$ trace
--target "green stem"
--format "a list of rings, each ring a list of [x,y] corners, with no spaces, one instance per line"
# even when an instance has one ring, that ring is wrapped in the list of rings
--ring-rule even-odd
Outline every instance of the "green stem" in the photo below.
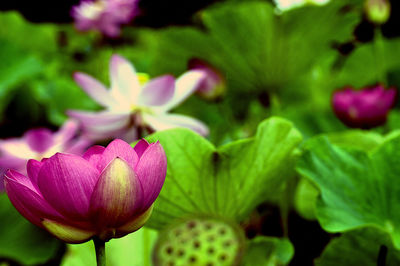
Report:
[[[150,252],[149,248],[150,244],[150,239],[149,232],[146,228],[142,228],[143,232],[143,243],[144,261],[144,266],[150,266],[149,256]]]
[[[96,258],[97,266],[106,266],[106,262],[105,245],[105,241],[102,240],[96,237],[94,237],[93,240],[95,246]]]

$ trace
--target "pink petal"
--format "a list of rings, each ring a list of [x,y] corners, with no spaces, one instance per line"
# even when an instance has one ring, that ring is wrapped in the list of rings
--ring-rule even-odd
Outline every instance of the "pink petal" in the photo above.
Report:
[[[114,228],[122,225],[128,222],[132,216],[136,213],[141,206],[143,196],[140,181],[138,180],[135,171],[122,159],[116,158],[103,170],[93,192],[90,203],[90,211],[93,222],[97,224],[98,228]]]
[[[61,144],[59,143],[64,143],[72,139],[76,134],[79,128],[79,122],[72,119],[70,119],[65,122],[64,123],[60,129],[54,135],[53,134],[55,143]]]
[[[175,80],[173,76],[169,75],[166,75],[161,77],[156,78],[148,82],[143,88],[139,95],[138,104],[145,106],[156,106],[163,105],[172,99],[174,94],[175,84]]]
[[[68,153],[79,155],[82,155],[88,147],[89,146],[93,144],[93,141],[90,141],[90,140],[83,137],[82,137],[71,143],[66,143],[65,147],[63,152]]]
[[[98,169],[101,171],[113,160],[118,157],[126,161],[131,168],[134,170],[138,161],[138,156],[135,151],[129,144],[124,141],[119,139],[116,139],[110,143],[105,149],[102,155],[102,157],[98,165],[99,167]]]
[[[198,87],[206,76],[205,71],[197,70],[193,70],[187,72],[181,76],[176,80],[175,87],[175,91],[173,96],[170,101],[159,107],[160,111],[167,111],[177,106],[197,90]]]
[[[0,159],[0,168],[4,168],[5,170],[10,169],[17,170],[17,171],[25,173],[26,163],[27,158],[17,158],[13,156],[8,155],[4,154]]]
[[[113,113],[106,111],[99,112],[93,113],[95,112],[72,111],[68,111],[67,114],[72,117],[80,121],[84,132],[87,136],[94,140],[101,140],[111,138],[116,134],[129,125],[130,121],[130,113]]]
[[[110,76],[112,87],[113,95],[122,97],[130,103],[135,103],[140,91],[141,86],[135,70],[133,66],[129,61],[122,57],[118,55],[113,55],[110,62]]]
[[[5,186],[7,194],[10,200],[16,209],[27,219],[31,222],[38,226],[42,227],[41,223],[41,219],[45,218],[49,218],[62,219],[62,216],[44,200],[42,196],[34,189],[28,178],[14,171],[8,171],[5,176]]]
[[[141,214],[140,215],[136,215],[132,220],[125,224],[117,228],[116,232],[116,236],[117,238],[122,237],[139,229],[145,224],[150,217],[152,213],[153,208],[153,204],[151,207]]]
[[[23,137],[31,149],[39,153],[43,153],[53,145],[54,145],[53,134],[50,130],[43,128],[39,128],[41,129],[36,129],[30,130],[26,133],[25,133]]]
[[[145,115],[143,117],[146,122],[155,130],[158,131],[165,130],[178,127],[187,128],[192,130],[203,136],[207,136],[209,133],[208,127],[200,121],[196,119],[181,115],[175,114],[162,114],[157,116]]]
[[[144,152],[149,146],[150,145],[145,139],[142,139],[135,145],[134,149],[139,158],[141,157]]]
[[[164,151],[160,143],[158,142],[150,145],[143,154],[140,159],[135,170],[142,185],[143,189],[144,201],[143,206],[143,210],[148,209],[153,203],[158,196],[160,192],[164,182],[166,176],[167,166],[167,159]]]
[[[99,171],[87,161],[79,156],[68,154],[62,154],[58,153],[43,163],[38,175],[38,186],[44,198],[48,202],[58,211],[67,217],[71,217],[71,219],[85,219],[88,214],[89,204],[90,198],[99,175]]]
[[[111,97],[109,92],[104,85],[97,80],[90,76],[84,73],[77,72],[73,74],[75,80],[91,98],[101,105],[105,107],[111,106],[111,105],[115,104],[115,100]]]
[[[102,155],[105,149],[103,146],[95,145],[90,148],[84,153],[82,157],[86,160],[93,166],[100,171],[101,171],[99,163],[101,161]]]
[[[43,162],[40,162],[33,159],[30,159],[27,164],[27,173],[29,178],[36,190],[38,190],[37,182],[38,180],[38,174],[43,164]]]

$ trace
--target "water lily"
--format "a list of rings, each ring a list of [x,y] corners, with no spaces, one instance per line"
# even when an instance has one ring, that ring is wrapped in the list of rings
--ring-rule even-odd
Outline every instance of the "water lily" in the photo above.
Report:
[[[368,88],[358,91],[351,88],[347,88],[335,92],[332,101],[334,111],[338,118],[345,124],[350,127],[367,129],[382,125],[386,122],[388,113],[394,105],[396,97],[396,89],[393,88],[385,90],[383,86],[379,85],[374,87]]]
[[[5,176],[5,188],[11,202],[24,217],[34,224],[45,229],[58,238],[69,243],[81,243],[93,238],[107,241],[112,238],[118,238],[137,230],[146,222],[151,213],[153,203],[158,196],[165,180],[167,163],[164,151],[160,143],[152,143],[142,140],[133,148],[125,142],[117,139],[112,142],[105,148],[101,146],[94,146],[89,149],[81,156],[69,154],[58,153],[45,160],[39,161],[32,159],[27,164],[27,176],[10,169]]]
[[[28,131],[20,138],[13,138],[0,140],[0,168],[3,173],[8,169],[12,169],[26,174],[26,165],[29,159],[41,160],[43,158],[47,158],[53,155],[57,152],[61,152],[77,154],[82,154],[91,143],[90,141],[84,138],[78,138],[77,133],[79,126],[77,122],[69,119],[58,132],[53,132],[46,128],[42,128],[32,129]],[[0,186],[0,190],[2,190],[3,181],[2,183],[3,175],[1,175]]]
[[[203,71],[205,75],[205,77],[201,83],[198,86],[196,93],[201,97],[205,99],[212,100],[220,98],[224,94],[226,90],[226,82],[222,74],[216,69],[205,61],[195,58],[194,58],[189,61],[188,65],[189,69]]]
[[[75,20],[75,26],[79,31],[97,30],[109,37],[116,37],[120,35],[120,25],[129,23],[138,13],[137,0],[97,0],[93,1],[89,0],[82,0],[79,5],[73,7],[71,13],[72,16]]]
[[[89,138],[96,140],[112,138],[120,138],[130,142],[138,138],[138,129],[148,128],[155,131],[178,127],[185,127],[193,130],[202,135],[208,135],[208,129],[202,122],[187,116],[169,113],[167,112],[181,103],[195,91],[204,77],[203,71],[188,71],[177,79],[170,75],[166,75],[155,78],[147,82],[143,85],[141,84],[133,66],[124,58],[115,54],[111,59],[110,64],[110,69],[111,89],[107,89],[104,85],[89,75],[79,72],[74,75],[75,80],[84,90],[84,91],[106,109],[98,112],[78,111],[69,111],[68,115],[80,121],[83,129],[83,134]]]

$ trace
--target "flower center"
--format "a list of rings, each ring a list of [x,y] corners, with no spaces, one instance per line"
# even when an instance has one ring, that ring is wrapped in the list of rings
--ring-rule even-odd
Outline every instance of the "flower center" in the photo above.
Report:
[[[105,2],[101,0],[100,1],[90,2],[84,2],[81,6],[79,12],[83,17],[90,19],[95,19],[99,17],[104,10],[105,6]]]

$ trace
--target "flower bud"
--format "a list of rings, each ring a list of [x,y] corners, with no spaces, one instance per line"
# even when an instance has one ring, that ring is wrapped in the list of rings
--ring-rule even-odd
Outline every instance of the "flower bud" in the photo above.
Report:
[[[383,86],[379,85],[374,87],[356,91],[351,88],[347,88],[334,92],[332,100],[332,103],[334,111],[337,116],[343,123],[352,128],[358,128],[367,129],[383,125],[386,121],[388,112],[394,105],[396,97],[396,90],[393,88],[385,90]]]
[[[47,230],[59,239],[69,243],[82,243],[95,236],[104,241],[123,236],[139,229],[149,219],[152,209],[152,205],[161,190],[166,174],[166,157],[163,149],[159,142],[150,144],[143,139],[133,148],[123,141],[116,139],[105,148],[101,146],[93,146],[82,156],[58,153],[48,159],[40,161],[32,160],[28,161],[27,169],[28,177],[12,170],[5,175],[5,183],[6,191],[12,203],[21,214],[31,222]]]
[[[366,0],[365,3],[365,10],[368,20],[377,25],[383,24],[389,19],[391,11],[391,8],[390,1],[386,0]]]
[[[201,83],[198,86],[196,93],[201,97],[208,100],[214,100],[219,98],[225,94],[226,88],[226,82],[222,74],[216,69],[207,63],[197,58],[194,58],[189,61],[188,65],[189,69],[194,70],[199,70],[205,72],[205,77]]]

